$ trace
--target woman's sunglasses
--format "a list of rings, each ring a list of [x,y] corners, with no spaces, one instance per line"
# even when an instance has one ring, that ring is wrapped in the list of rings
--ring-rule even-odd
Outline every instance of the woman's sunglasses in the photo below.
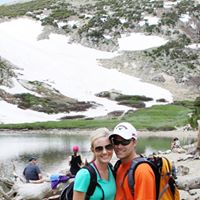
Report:
[[[95,152],[99,152],[98,153],[103,151],[104,148],[106,151],[110,151],[113,150],[113,144],[109,144],[105,146],[98,146],[94,148]]]
[[[125,140],[119,140],[112,138],[111,142],[112,140],[112,144],[117,145],[121,144],[122,145],[124,146],[129,145],[132,140],[133,139]]]

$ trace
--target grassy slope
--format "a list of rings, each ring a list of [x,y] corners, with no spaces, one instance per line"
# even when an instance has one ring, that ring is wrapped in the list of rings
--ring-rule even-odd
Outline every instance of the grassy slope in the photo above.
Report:
[[[189,118],[188,114],[192,111],[190,109],[182,106],[172,105],[167,105],[163,106],[161,105],[157,106],[150,107],[152,108],[141,109],[137,111],[133,114],[132,115],[128,115],[125,119],[127,121],[133,122],[138,128],[143,129],[143,128],[151,130],[151,129],[168,130],[174,129],[176,127],[182,126],[187,124]]]
[[[183,106],[177,105],[158,105],[150,108],[145,109],[141,109],[137,111],[124,116],[122,119],[117,118],[107,119],[90,119],[86,120],[82,119],[68,120],[58,121],[40,122],[34,123],[12,124],[1,124],[0,129],[50,129],[54,128],[63,129],[67,129],[78,128],[82,129],[91,128],[104,127],[113,128],[118,122],[123,121],[127,121],[133,123],[136,128],[138,129],[161,130],[171,130],[178,126],[183,126],[187,124],[189,117],[188,115],[192,110]]]

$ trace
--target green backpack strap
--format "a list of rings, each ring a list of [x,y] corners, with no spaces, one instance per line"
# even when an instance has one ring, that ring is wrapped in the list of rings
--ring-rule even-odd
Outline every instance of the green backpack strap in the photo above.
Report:
[[[90,198],[90,196],[92,196],[94,192],[96,187],[99,187],[101,189],[102,193],[103,196],[101,200],[104,200],[104,192],[101,186],[97,181],[97,175],[95,170],[92,166],[92,165],[89,164],[83,167],[83,168],[87,169],[89,171],[91,179],[90,177],[90,183],[88,187],[88,191],[87,189],[85,200],[89,200]]]

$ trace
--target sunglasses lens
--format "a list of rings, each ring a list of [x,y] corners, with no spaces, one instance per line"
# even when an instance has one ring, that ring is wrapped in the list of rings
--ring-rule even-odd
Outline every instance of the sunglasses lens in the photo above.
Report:
[[[121,142],[117,140],[113,139],[112,138],[112,143],[115,145],[119,145]]]
[[[124,140],[122,141],[122,145],[126,146],[124,145],[129,145],[131,141],[132,140]]]
[[[105,146],[105,149],[109,151],[109,150],[113,150],[113,145],[111,144],[109,144]]]
[[[112,141],[114,145],[119,145],[120,144],[124,146],[129,145],[132,140],[133,139],[127,140],[119,140],[113,139]]]
[[[114,150],[113,149],[113,145],[111,144],[109,144],[105,146],[99,146],[95,147],[95,151],[98,152],[102,152],[104,148],[108,151]]]
[[[103,150],[103,146],[97,146],[96,148],[95,146],[95,151],[98,152],[104,151]]]

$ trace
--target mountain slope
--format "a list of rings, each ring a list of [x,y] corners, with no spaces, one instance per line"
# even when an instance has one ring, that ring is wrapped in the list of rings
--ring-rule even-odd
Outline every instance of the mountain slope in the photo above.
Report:
[[[50,114],[64,112],[63,117],[68,113],[82,117],[87,116],[91,117],[104,115],[115,110],[126,110],[131,108],[117,106],[115,102],[102,98],[98,98],[95,94],[106,91],[131,95],[144,95],[148,97],[152,97],[156,100],[164,98],[169,102],[172,100],[168,92],[146,84],[146,90],[143,86],[135,88],[136,83],[128,76],[123,75],[113,70],[105,70],[115,68],[130,75],[139,77],[143,80],[165,87],[173,92],[173,96],[184,98],[190,94],[193,99],[199,94],[199,51],[198,44],[191,46],[198,41],[199,19],[198,20],[199,4],[193,1],[168,2],[164,1],[155,2],[143,1],[92,1],[80,6],[79,1],[61,2],[51,0],[42,0],[8,6],[0,8],[1,17],[9,16],[13,17],[26,15],[38,19],[44,26],[33,27],[39,22],[28,23],[29,20],[22,19],[16,20],[13,26],[19,28],[18,33],[10,34],[17,30],[9,25],[13,21],[1,23],[1,47],[9,44],[10,48],[2,49],[0,66],[1,72],[1,98],[23,109],[30,109]],[[142,32],[149,35],[158,35],[166,39],[164,43],[158,43],[157,48],[151,44],[148,49],[128,49],[120,47],[124,38],[134,32],[137,33]],[[77,52],[77,47],[82,47],[74,43],[79,43],[85,46],[106,51],[111,51],[115,53],[105,53],[87,48]],[[128,40],[132,47],[136,46],[135,40]],[[21,88],[19,93],[19,87],[15,92],[16,84]],[[56,33],[67,35],[68,39],[63,36]],[[7,25],[8,32],[4,31]],[[26,33],[27,27],[30,31]],[[87,111],[89,107],[90,116]],[[86,110],[82,113],[76,112]],[[184,95],[182,92],[184,86]],[[151,39],[151,43],[155,40]]]

